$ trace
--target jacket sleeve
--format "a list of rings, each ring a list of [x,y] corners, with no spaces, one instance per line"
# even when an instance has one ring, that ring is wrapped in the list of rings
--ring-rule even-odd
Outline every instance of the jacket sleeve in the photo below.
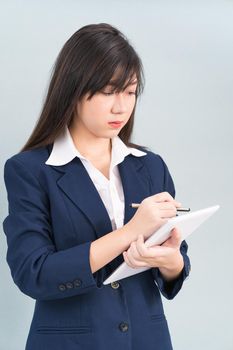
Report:
[[[164,280],[160,272],[159,268],[152,268],[151,270],[153,277],[159,288],[163,296],[168,299],[173,299],[177,294],[180,290],[182,286],[184,281],[189,274],[191,267],[189,258],[187,254],[188,246],[185,240],[183,240],[180,247],[180,251],[183,257],[184,262],[184,266],[179,276],[174,280],[168,282]],[[163,159],[157,155],[162,163],[162,167],[164,176],[163,185],[163,190],[170,193],[173,198],[175,198],[175,190],[174,183],[167,166]],[[151,176],[152,187],[153,193],[156,193],[156,186],[153,180],[156,177]]]
[[[4,168],[4,179],[7,192],[9,214],[3,222],[3,229],[7,238],[7,262],[10,268],[12,277],[15,283],[23,293],[37,300],[45,300],[65,298],[89,292],[94,289],[98,288],[97,277],[97,273],[92,274],[89,260],[90,248],[91,242],[86,242],[68,249],[57,251],[51,238],[52,234],[52,230],[50,219],[49,199],[46,193],[42,188],[38,180],[19,160],[12,157],[6,161]]]

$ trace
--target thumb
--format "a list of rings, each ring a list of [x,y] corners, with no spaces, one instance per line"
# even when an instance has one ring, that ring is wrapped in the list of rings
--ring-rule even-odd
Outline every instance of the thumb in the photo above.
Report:
[[[167,246],[168,247],[172,247],[176,248],[180,247],[181,241],[182,241],[181,237],[181,233],[179,229],[175,228],[174,227],[171,231],[171,235],[168,240],[165,241],[163,245]]]

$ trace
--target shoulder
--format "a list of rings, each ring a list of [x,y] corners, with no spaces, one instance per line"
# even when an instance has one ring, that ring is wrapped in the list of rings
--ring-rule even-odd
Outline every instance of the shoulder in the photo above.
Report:
[[[146,153],[146,155],[139,157],[134,157],[136,158],[146,167],[150,177],[150,179],[154,193],[158,192],[165,191],[169,192],[174,198],[175,196],[175,189],[173,180],[167,165],[163,158],[160,154],[154,152],[148,149],[143,147],[143,149],[141,146],[141,150]]]
[[[15,154],[5,160],[4,168],[10,167],[11,166],[15,168],[19,167],[23,167],[29,171],[33,173],[37,173],[41,170],[46,167],[45,163],[49,156],[50,146],[50,145],[46,146],[45,146],[34,149],[21,152]]]
[[[158,172],[162,172],[166,171],[167,167],[165,162],[163,158],[160,154],[154,152],[148,148],[141,146],[140,145],[140,149],[141,151],[146,153],[146,154],[140,157],[137,157],[148,169],[149,170],[153,172],[156,170]]]

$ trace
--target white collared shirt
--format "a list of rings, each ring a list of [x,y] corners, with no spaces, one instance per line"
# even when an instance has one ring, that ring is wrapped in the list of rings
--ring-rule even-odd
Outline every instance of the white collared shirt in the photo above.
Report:
[[[124,222],[124,205],[125,207],[124,194],[121,179],[117,165],[122,162],[127,155],[131,153],[136,156],[144,156],[146,153],[135,148],[126,146],[119,136],[112,137],[112,147],[110,169],[109,175],[110,179],[108,179],[86,158],[79,152],[75,146],[68,127],[66,125],[64,133],[59,136],[54,142],[52,151],[45,164],[58,166],[63,165],[71,161],[75,156],[79,157],[87,171],[95,186],[105,206],[110,218],[113,230],[122,227]]]

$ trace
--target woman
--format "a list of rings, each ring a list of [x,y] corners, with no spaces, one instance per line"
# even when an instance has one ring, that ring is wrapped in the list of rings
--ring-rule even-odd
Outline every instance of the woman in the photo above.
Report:
[[[170,218],[176,215],[176,210],[181,204],[174,199],[175,193],[174,184],[168,169],[162,158],[145,147],[130,142],[137,99],[143,90],[143,72],[141,60],[129,42],[117,28],[105,23],[87,25],[75,32],[65,44],[58,56],[42,111],[36,126],[26,144],[20,151],[5,162],[4,178],[8,195],[9,214],[2,223],[8,242],[7,260],[14,281],[21,291],[36,300],[34,313],[26,345],[27,350],[51,349],[88,350],[120,349],[143,350],[165,350],[172,349],[171,339],[163,309],[160,292],[168,299],[175,298],[190,270],[186,241],[182,241],[180,232],[174,229],[170,238],[161,246],[146,248],[144,242],[153,232]],[[124,260],[132,267],[148,266],[152,269],[107,285],[102,283]],[[132,202],[141,203],[138,209],[129,206]]]

